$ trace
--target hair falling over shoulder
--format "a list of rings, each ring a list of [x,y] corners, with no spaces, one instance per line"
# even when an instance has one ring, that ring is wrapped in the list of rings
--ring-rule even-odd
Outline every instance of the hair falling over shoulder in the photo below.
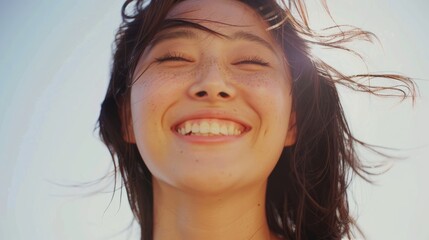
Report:
[[[313,30],[310,25],[304,0],[295,0],[283,1],[279,4],[277,0],[242,0],[242,2],[254,9],[268,24],[273,35],[283,50],[292,73],[292,86],[293,108],[296,114],[297,139],[293,146],[284,148],[278,163],[269,177],[266,195],[266,216],[271,231],[286,239],[302,240],[309,239],[333,239],[352,238],[355,230],[359,230],[349,212],[347,190],[352,175],[356,174],[366,179],[369,173],[360,161],[356,151],[357,146],[372,147],[354,137],[346,121],[337,90],[339,84],[355,90],[377,95],[391,94],[405,98],[415,96],[415,86],[412,80],[401,75],[383,74],[361,74],[348,76],[311,55],[310,46],[317,45],[352,52],[345,44],[357,40],[371,41],[374,37],[372,33],[356,28],[336,26],[329,29],[329,34]],[[149,240],[153,238],[153,196],[151,174],[141,157],[136,145],[124,141],[127,127],[124,120],[130,118],[130,87],[133,83],[132,77],[139,58],[156,33],[165,28],[167,24],[184,24],[177,21],[172,23],[165,21],[166,15],[179,0],[127,0],[122,7],[122,23],[116,36],[110,83],[103,103],[98,121],[101,138],[111,153],[116,173],[120,173],[126,189],[130,206],[141,227],[141,239]],[[373,78],[382,78],[393,82],[388,86],[377,86],[368,84]],[[326,12],[330,14],[325,0],[321,0]]]

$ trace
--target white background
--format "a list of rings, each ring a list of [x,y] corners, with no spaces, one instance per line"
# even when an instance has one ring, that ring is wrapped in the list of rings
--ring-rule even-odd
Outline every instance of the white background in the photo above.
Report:
[[[121,1],[105,0],[82,1],[24,0],[10,1],[0,0],[0,239],[8,240],[107,239],[136,239],[137,230],[126,230],[132,219],[124,191],[121,199],[119,190],[108,208],[113,188],[110,177],[95,185],[84,184],[105,176],[112,168],[109,154],[98,138],[98,132],[94,131],[100,105],[108,83],[111,51],[114,34],[120,22]],[[361,181],[354,182],[351,207],[368,239],[380,239],[399,240],[403,239],[428,240],[429,192],[427,185],[429,181],[429,139],[429,110],[428,106],[429,88],[429,48],[427,43],[429,35],[429,2],[422,0],[405,1],[371,0],[329,1],[334,18],[340,23],[356,25],[376,33],[382,44],[356,46],[362,48],[371,71],[387,70],[415,77],[420,89],[420,95],[414,106],[408,101],[400,102],[396,99],[377,98],[345,91],[341,93],[351,126],[358,137],[370,143],[401,149],[400,155],[409,157],[394,163],[388,172],[376,178],[376,185],[370,185]],[[356,66],[332,54],[321,56],[346,71]],[[319,24],[320,7],[310,17]],[[101,189],[104,193],[90,194]]]

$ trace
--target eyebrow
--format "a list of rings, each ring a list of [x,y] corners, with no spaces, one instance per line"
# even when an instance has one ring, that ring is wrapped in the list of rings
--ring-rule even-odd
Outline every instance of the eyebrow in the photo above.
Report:
[[[179,30],[166,32],[160,34],[153,39],[149,47],[149,49],[153,48],[156,45],[162,42],[173,39],[178,39],[183,38],[181,39],[195,40],[200,39],[196,32],[188,29],[181,29]],[[262,38],[252,33],[244,31],[238,31],[230,36],[220,34],[215,36],[225,37],[230,40],[244,40],[252,42],[257,43],[267,48],[275,54],[276,52],[270,43]],[[192,28],[191,26],[187,28]]]
[[[181,39],[179,38],[193,40],[198,39],[198,35],[194,32],[187,29],[181,29],[181,30],[165,32],[166,33],[161,33],[152,40],[150,44],[149,48],[153,48],[156,45],[162,42],[172,39]]]
[[[276,53],[274,49],[270,43],[262,38],[254,34],[248,32],[242,31],[238,31],[233,34],[231,38],[233,40],[244,40],[257,43],[264,46],[270,50],[274,53]]]

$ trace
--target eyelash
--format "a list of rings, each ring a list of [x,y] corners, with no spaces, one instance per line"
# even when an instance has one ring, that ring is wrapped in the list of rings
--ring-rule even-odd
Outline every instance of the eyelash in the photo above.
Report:
[[[167,53],[167,54],[161,57],[155,58],[157,62],[162,63],[162,62],[171,61],[179,61],[192,62],[192,60],[187,59],[183,54],[179,53]]]
[[[250,56],[252,57],[247,57],[235,63],[233,63],[233,65],[244,64],[254,64],[262,66],[269,66],[269,63],[265,61],[261,58],[257,56]]]
[[[165,55],[161,57],[155,58],[157,62],[162,63],[162,62],[173,61],[177,61],[192,62],[194,61],[190,60],[183,55],[185,54],[178,53],[172,52],[174,53],[168,53]],[[261,58],[256,56],[250,56],[252,57],[247,57],[237,62],[233,63],[233,65],[246,64],[253,64],[263,66],[269,66],[269,63],[265,61]]]

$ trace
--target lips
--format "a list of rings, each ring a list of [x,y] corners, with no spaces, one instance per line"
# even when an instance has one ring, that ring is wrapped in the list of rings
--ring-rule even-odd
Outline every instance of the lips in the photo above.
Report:
[[[244,131],[245,127],[238,123],[232,121],[217,119],[193,119],[184,122],[180,124],[176,127],[176,130],[179,134],[184,135],[209,136],[238,136]]]
[[[250,130],[251,128],[249,125],[240,120],[222,112],[211,111],[207,112],[201,112],[190,115],[183,118],[173,125],[172,130],[178,134],[182,136],[214,137],[227,137],[229,136],[234,137],[239,136]]]

